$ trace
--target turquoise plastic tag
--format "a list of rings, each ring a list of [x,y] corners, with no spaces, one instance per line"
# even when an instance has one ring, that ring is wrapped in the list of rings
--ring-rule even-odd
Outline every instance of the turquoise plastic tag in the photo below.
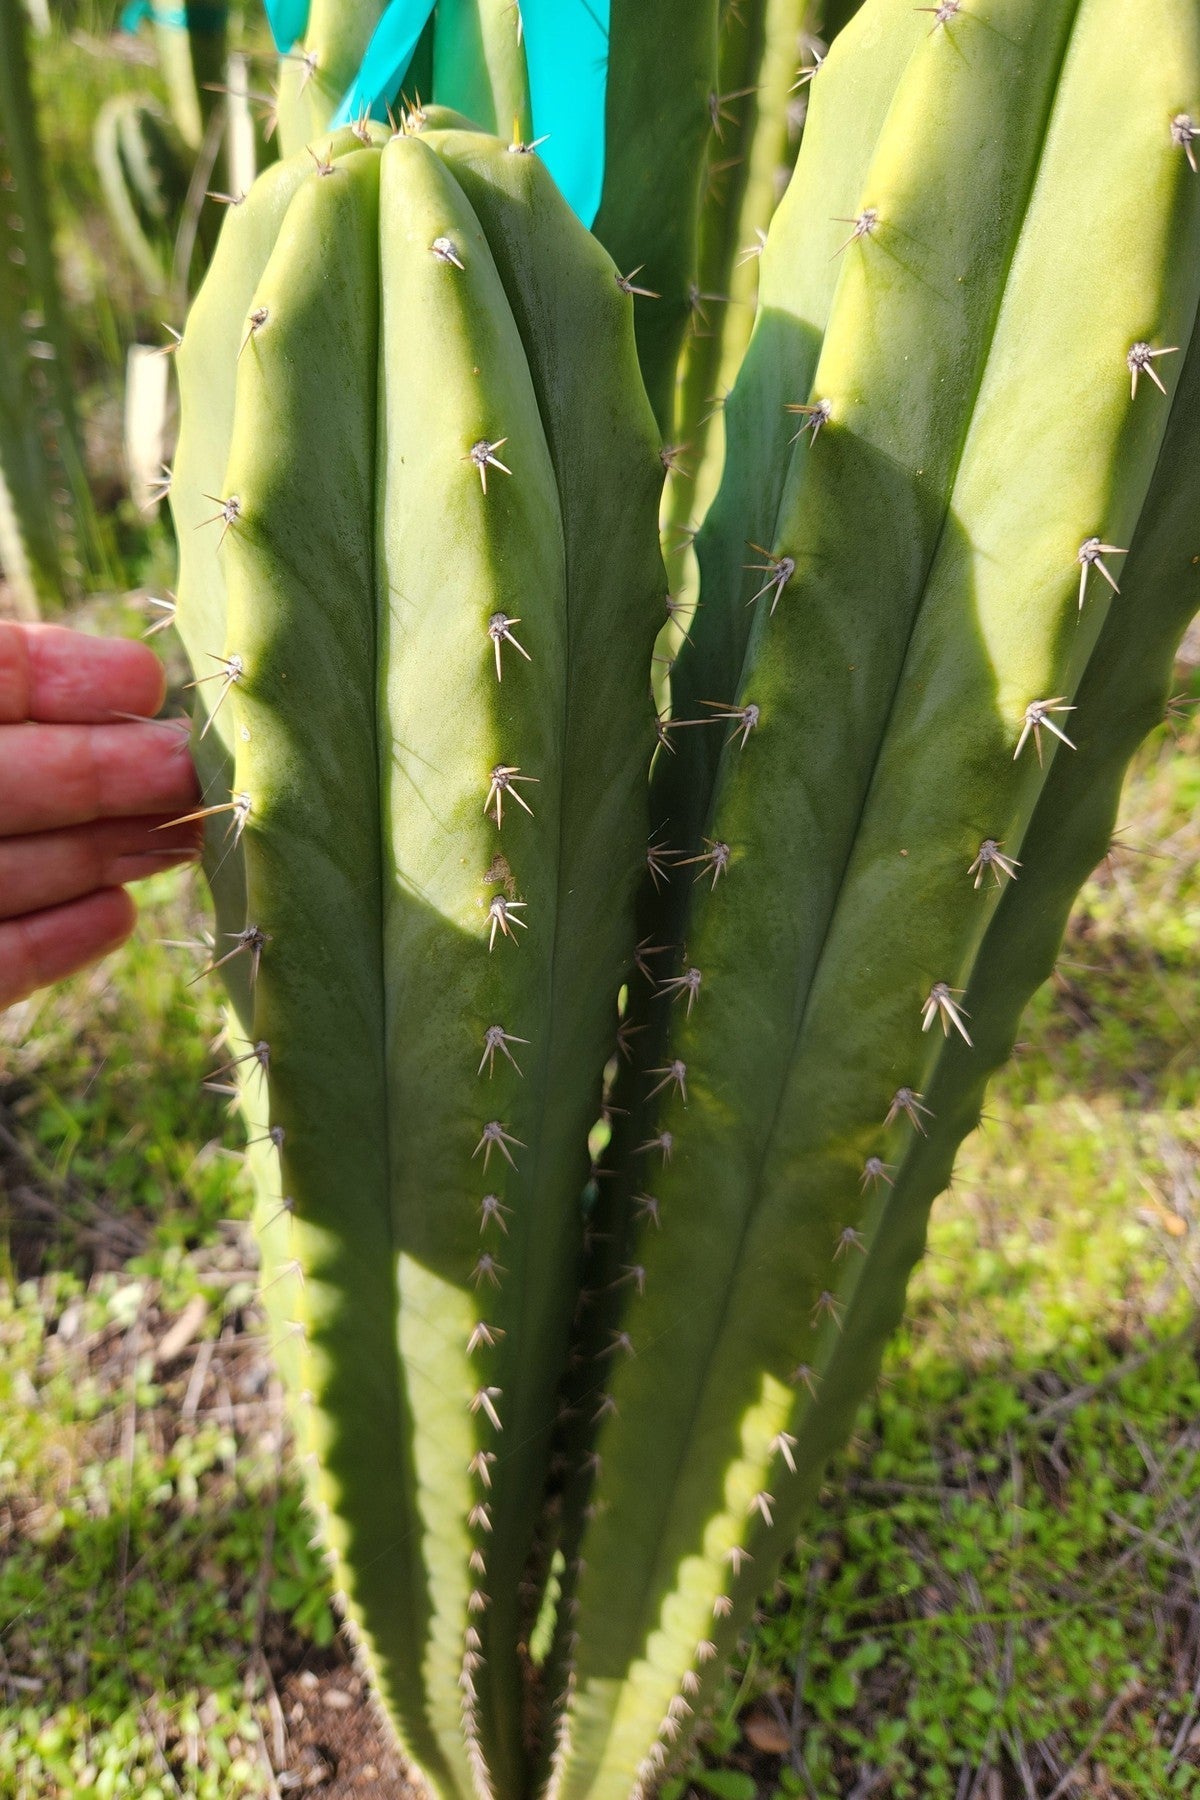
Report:
[[[229,8],[222,4],[160,6],[153,4],[153,0],[129,0],[119,17],[119,29],[131,33],[136,32],[142,21],[149,19],[160,25],[199,32],[218,32],[225,27]]]
[[[539,152],[567,201],[585,225],[591,228],[600,207],[606,156],[606,108],[609,61],[610,0],[521,0],[534,132],[547,140]]]
[[[264,0],[269,25],[275,45],[280,54],[287,54],[298,40],[304,36],[308,26],[309,0]]]
[[[606,121],[611,0],[520,0],[535,137],[546,139],[540,153],[562,193],[585,225],[591,228],[601,203],[606,155]],[[434,9],[435,0],[391,0],[369,43],[356,79],[344,97],[332,122],[341,127],[364,115],[382,120],[398,95],[418,41]],[[305,30],[308,0],[266,0],[272,31],[282,52]]]
[[[354,123],[363,114],[381,120],[386,117],[387,109],[397,96],[417,43],[433,10],[434,0],[391,0],[372,37],[355,80],[344,98],[332,123],[334,127]]]

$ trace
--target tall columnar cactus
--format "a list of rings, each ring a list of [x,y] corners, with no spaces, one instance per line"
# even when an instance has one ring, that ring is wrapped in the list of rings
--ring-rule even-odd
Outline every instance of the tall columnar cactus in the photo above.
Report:
[[[726,411],[726,473],[698,540],[701,603],[670,677],[673,709],[649,784],[651,648],[665,605],[655,526],[664,431],[695,248],[693,192],[711,112],[715,8],[614,7],[609,115],[632,123],[610,142],[596,245],[533,156],[434,110],[388,132],[342,130],[269,173],[230,217],[179,355],[184,428],[171,492],[183,551],[178,615],[195,668],[221,970],[258,1184],[265,1302],[325,1537],[400,1735],[442,1796],[614,1800],[649,1790],[679,1748],[873,1380],[937,1195],[1033,988],[1049,969],[1073,894],[1106,847],[1125,761],[1162,706],[1173,650],[1200,597],[1200,16],[1192,0],[1142,0],[1132,38],[1126,0],[867,0],[816,75],[799,163],[763,248],[756,326]],[[641,112],[655,78],[621,31],[665,59],[669,37],[689,71],[664,103],[678,161]],[[643,283],[683,305],[637,296],[637,374],[631,246],[666,222]]]
[[[13,589],[22,611],[34,614],[41,603],[58,604],[80,585],[85,565],[99,559],[97,535],[79,443],[65,329],[26,44],[26,18],[20,5],[0,7],[0,573]]]
[[[965,0],[922,16],[904,0],[874,0],[840,39],[816,83],[805,148],[764,257],[759,327],[728,415],[730,467],[701,541],[702,607],[674,674],[678,726],[655,781],[654,822],[677,862],[646,917],[664,956],[629,1092],[637,1130],[623,1135],[603,1255],[634,1271],[591,1378],[608,1390],[592,1457],[556,1792],[614,1798],[660,1770],[799,1522],[875,1371],[936,1195],[1033,985],[1045,975],[1071,896],[1103,847],[1125,758],[1161,699],[1174,641],[1200,598],[1196,509],[1200,186],[1191,167],[1200,93],[1200,15],[1172,0],[1142,7],[1132,57],[1120,0]]]
[[[655,527],[662,473],[654,424],[638,378],[630,302],[602,250],[572,216],[538,161],[432,113],[421,136],[348,132],[269,173],[234,210],[179,352],[183,427],[171,496],[183,550],[178,618],[198,675],[218,933],[214,962],[228,973],[259,1194],[258,1222],[273,1333],[340,1578],[403,1740],[441,1794],[523,1793],[520,1586],[541,1504],[580,1253],[579,1196],[631,938],[654,728],[645,675],[666,592]]]

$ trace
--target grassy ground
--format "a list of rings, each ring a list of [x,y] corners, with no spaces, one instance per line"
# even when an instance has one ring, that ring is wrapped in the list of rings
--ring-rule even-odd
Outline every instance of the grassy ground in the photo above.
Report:
[[[881,1389],[792,1566],[762,1615],[684,1784],[734,1800],[754,1796],[1139,1796],[1200,1793],[1200,1396],[1194,1305],[1200,1296],[1200,725],[1148,743],[1126,796],[1127,828],[1081,898],[1057,975],[1031,1004],[1019,1056],[992,1091],[987,1126],[965,1146]],[[189,984],[206,924],[200,899],[167,877],[148,890],[138,940],[103,969],[0,1018],[0,1152],[5,1208],[0,1330],[0,1794],[34,1800],[98,1793],[236,1800],[307,1785],[327,1796],[400,1792],[400,1778],[356,1693],[292,1470],[259,1315],[236,1128],[202,1083],[218,1028],[214,994]]]

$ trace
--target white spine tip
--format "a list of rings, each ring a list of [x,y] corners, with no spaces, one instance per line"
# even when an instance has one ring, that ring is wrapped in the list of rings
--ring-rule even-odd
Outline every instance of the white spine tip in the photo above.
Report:
[[[1138,341],[1132,345],[1126,357],[1126,362],[1131,375],[1131,397],[1136,399],[1140,375],[1145,374],[1162,394],[1166,395],[1166,388],[1154,365],[1155,359],[1179,353],[1179,346],[1153,348],[1148,342]]]
[[[1027,706],[1024,716],[1022,729],[1014,753],[1014,761],[1018,759],[1028,739],[1032,734],[1040,766],[1043,759],[1041,732],[1043,727],[1070,749],[1076,749],[1075,745],[1054,720],[1053,713],[1072,713],[1076,708],[1066,703],[1064,695],[1033,701]]]
[[[949,1037],[953,1026],[969,1047],[973,1045],[964,1021],[969,1015],[960,1006],[958,998],[964,990],[953,989],[943,982],[936,982],[923,1005],[922,1031],[928,1031],[936,1020],[940,1019],[945,1037]]]

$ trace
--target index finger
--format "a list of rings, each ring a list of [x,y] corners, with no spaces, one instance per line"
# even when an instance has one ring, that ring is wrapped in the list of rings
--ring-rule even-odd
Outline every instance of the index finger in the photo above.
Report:
[[[19,624],[0,620],[0,724],[33,721],[52,723],[105,723],[122,713],[151,718],[158,712],[166,689],[162,665],[147,645],[128,640],[89,636],[60,626]]]

